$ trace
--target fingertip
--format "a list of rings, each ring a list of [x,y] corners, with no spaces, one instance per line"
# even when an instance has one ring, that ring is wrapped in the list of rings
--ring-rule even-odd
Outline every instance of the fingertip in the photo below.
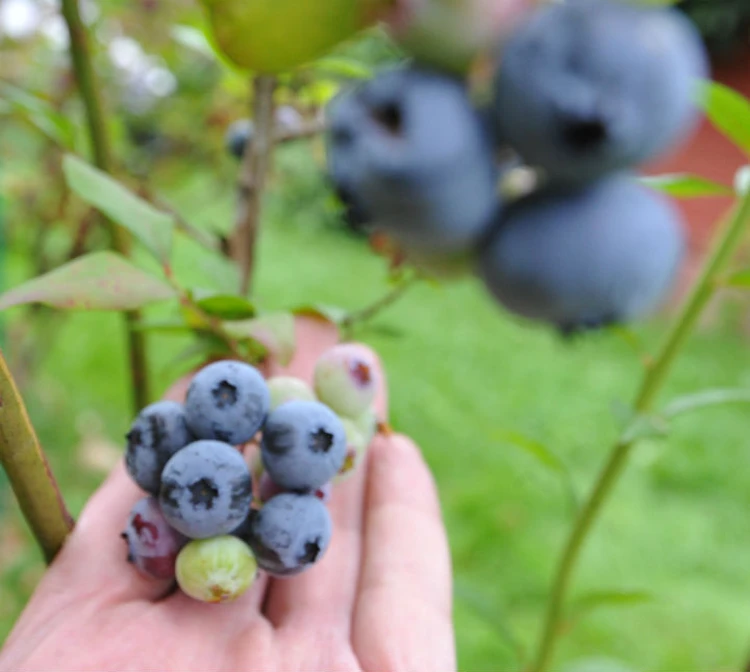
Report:
[[[377,435],[370,448],[368,461],[370,505],[377,506],[390,500],[398,501],[408,506],[422,510],[431,515],[441,516],[437,485],[418,445],[410,438],[402,434]]]

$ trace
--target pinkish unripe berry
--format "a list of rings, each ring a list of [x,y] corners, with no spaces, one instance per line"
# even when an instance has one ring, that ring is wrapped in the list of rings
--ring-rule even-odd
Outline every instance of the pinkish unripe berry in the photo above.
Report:
[[[363,346],[355,344],[340,344],[323,353],[316,363],[314,374],[314,387],[319,400],[340,415],[349,418],[356,418],[369,409],[374,401],[378,384],[376,363],[371,352]]]

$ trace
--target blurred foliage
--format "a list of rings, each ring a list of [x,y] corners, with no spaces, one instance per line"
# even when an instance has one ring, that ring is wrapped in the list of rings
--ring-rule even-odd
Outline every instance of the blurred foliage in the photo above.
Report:
[[[747,51],[750,46],[750,2],[746,0],[683,0],[678,5],[698,26],[712,52],[719,58],[731,58],[736,56],[738,52]]]

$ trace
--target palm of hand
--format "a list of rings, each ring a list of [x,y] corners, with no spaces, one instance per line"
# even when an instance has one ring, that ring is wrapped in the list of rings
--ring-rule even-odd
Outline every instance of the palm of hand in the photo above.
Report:
[[[213,605],[196,602],[178,592],[166,595],[168,584],[143,578],[125,562],[125,550],[118,534],[133,503],[142,496],[120,463],[84,510],[73,534],[41,583],[0,654],[0,670],[248,670],[289,672],[296,670],[355,671],[415,670],[441,672],[455,669],[451,606],[450,561],[434,484],[417,448],[403,436],[378,436],[371,446],[367,462],[349,479],[335,488],[330,508],[335,527],[331,545],[321,563],[302,575],[288,579],[270,579],[263,574],[248,592],[232,604]],[[309,378],[315,357],[332,339],[320,325],[300,324],[297,332],[304,344],[290,368],[295,375]],[[184,384],[167,395],[178,399],[184,391]],[[381,413],[385,410],[384,393],[379,404]]]

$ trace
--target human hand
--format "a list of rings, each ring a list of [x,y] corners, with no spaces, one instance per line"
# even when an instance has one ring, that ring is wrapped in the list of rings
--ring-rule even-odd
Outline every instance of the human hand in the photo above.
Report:
[[[119,536],[132,505],[143,496],[127,475],[122,461],[89,501],[68,541],[43,578],[0,653],[0,671],[41,670],[126,670],[273,671],[413,671],[449,672],[455,669],[450,557],[434,483],[417,447],[407,437],[378,435],[370,447],[367,459],[352,477],[335,486],[329,507],[335,525],[331,545],[320,563],[297,578],[274,579],[262,574],[248,592],[234,602],[214,605],[194,601],[178,591],[170,594],[168,583],[146,579],[126,563],[126,550]],[[297,321],[298,350],[288,370],[271,363],[266,375],[287,373],[310,381],[316,357],[337,341],[334,327],[311,318]],[[181,401],[190,382],[187,378],[178,382],[166,396]],[[377,402],[380,417],[385,417],[387,403],[384,385]]]

